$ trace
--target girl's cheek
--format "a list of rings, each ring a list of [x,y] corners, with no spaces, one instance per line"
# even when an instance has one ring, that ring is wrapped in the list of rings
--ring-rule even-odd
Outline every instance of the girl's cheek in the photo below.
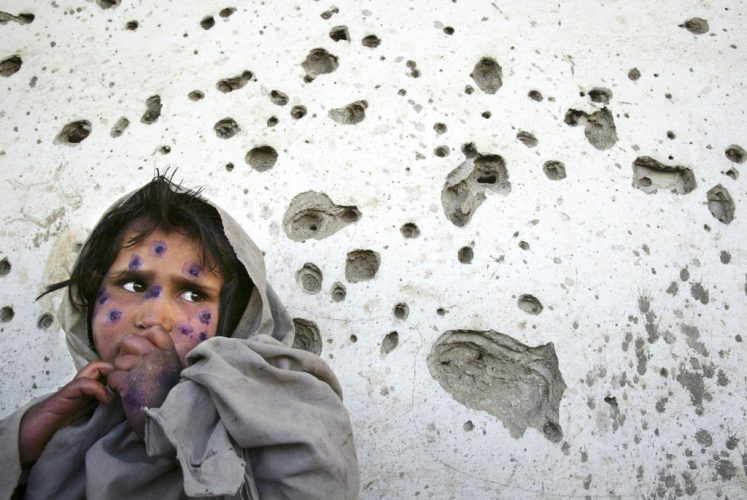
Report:
[[[176,346],[181,347],[179,350],[184,350],[184,355],[197,345],[202,342],[215,335],[216,328],[215,311],[213,307],[198,307],[193,310],[187,312],[186,318],[182,321],[178,321],[175,326],[176,333],[174,341]]]

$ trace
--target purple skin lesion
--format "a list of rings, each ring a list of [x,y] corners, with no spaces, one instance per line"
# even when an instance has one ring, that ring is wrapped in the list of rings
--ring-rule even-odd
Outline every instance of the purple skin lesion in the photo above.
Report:
[[[199,339],[201,342],[206,340],[207,338],[207,332],[205,331],[201,331],[199,335]]]
[[[198,264],[193,263],[187,265],[186,268],[185,274],[196,278],[200,276],[203,271],[203,267]]]
[[[107,302],[109,298],[109,294],[107,292],[105,288],[102,288],[98,291],[97,296],[97,300],[98,304],[102,305]]]
[[[210,312],[208,311],[202,311],[199,315],[199,319],[201,323],[205,325],[209,325],[212,317]]]
[[[141,268],[143,264],[141,259],[138,255],[134,255],[131,259],[127,267],[131,270],[137,270]]]
[[[153,286],[149,288],[146,292],[144,296],[146,299],[157,298],[159,297],[162,291],[162,287],[158,285],[153,285]]]
[[[151,247],[152,252],[155,256],[160,257],[162,257],[165,253],[167,249],[167,246],[165,242],[159,240],[154,242],[153,243]]]
[[[192,327],[188,325],[180,325],[177,327],[180,334],[187,336],[187,335],[191,335],[194,331]]]
[[[118,310],[114,309],[115,310],[112,310],[108,313],[107,318],[110,322],[117,322],[122,316],[122,312]]]

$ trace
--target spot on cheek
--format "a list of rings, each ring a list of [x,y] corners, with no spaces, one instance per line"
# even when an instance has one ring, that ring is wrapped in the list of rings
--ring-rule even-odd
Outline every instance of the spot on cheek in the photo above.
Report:
[[[199,339],[200,341],[204,341],[208,338],[207,333],[206,331],[201,331],[199,335]]]
[[[122,315],[121,311],[114,309],[116,310],[112,310],[108,313],[107,318],[112,323],[116,322],[121,319]]]
[[[155,256],[160,257],[164,255],[167,249],[167,246],[165,242],[159,240],[152,243],[151,250],[152,252]]]
[[[128,265],[128,268],[132,270],[137,270],[141,268],[143,264],[141,259],[138,255],[134,255],[131,259]]]
[[[98,303],[102,305],[109,299],[109,295],[104,288],[102,288],[98,291],[97,295],[97,299]]]
[[[187,335],[191,335],[193,333],[193,329],[191,326],[187,325],[180,325],[177,327],[180,334],[187,336]]]
[[[199,318],[201,323],[207,325],[209,325],[212,317],[210,312],[208,311],[204,311],[200,313]]]
[[[147,290],[145,294],[145,299],[157,298],[159,297],[162,291],[162,287],[158,285],[154,285]]]

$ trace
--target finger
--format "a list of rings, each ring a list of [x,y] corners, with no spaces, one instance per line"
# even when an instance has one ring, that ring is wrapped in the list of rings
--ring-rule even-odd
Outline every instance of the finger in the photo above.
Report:
[[[152,352],[156,347],[148,338],[142,335],[133,334],[129,334],[122,338],[120,346],[120,354],[132,354],[141,356]]]
[[[83,367],[76,375],[74,379],[82,378],[99,379],[105,377],[114,369],[111,363],[100,360],[96,360]]]
[[[128,371],[116,370],[111,372],[107,378],[107,385],[117,393],[121,395],[121,393],[126,389],[127,383]]]
[[[116,357],[114,363],[114,369],[120,371],[128,371],[132,369],[138,362],[142,361],[143,357],[138,355],[126,354]]]
[[[145,332],[146,338],[154,345],[161,349],[168,350],[173,350],[175,349],[173,340],[171,336],[165,331],[158,329],[150,329]]]
[[[107,392],[104,384],[96,380],[89,378],[78,378],[69,383],[60,390],[59,395],[68,401],[71,406],[78,406],[82,404],[87,404],[89,398],[93,398],[103,403],[107,403],[111,402],[111,397]]]

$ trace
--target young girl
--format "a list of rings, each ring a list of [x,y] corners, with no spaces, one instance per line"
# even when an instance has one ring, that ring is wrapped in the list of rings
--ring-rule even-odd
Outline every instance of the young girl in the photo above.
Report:
[[[218,208],[160,175],[139,190],[116,203],[100,220],[82,249],[68,281],[50,286],[47,292],[68,287],[59,315],[78,374],[57,392],[30,403],[0,422],[0,497],[55,498],[183,498],[187,496],[227,496],[233,498],[357,498],[358,470],[349,418],[342,403],[340,385],[326,364],[316,355],[292,348],[293,323],[266,280],[262,255],[238,224]]]

